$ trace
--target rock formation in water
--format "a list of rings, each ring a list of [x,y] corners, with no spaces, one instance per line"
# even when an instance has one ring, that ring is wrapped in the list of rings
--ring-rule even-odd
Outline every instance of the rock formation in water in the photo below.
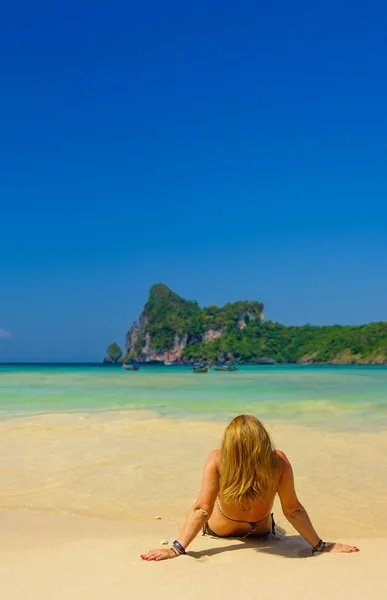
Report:
[[[107,354],[102,362],[107,363],[115,363],[119,362],[123,355],[122,351],[120,347],[117,343],[114,343],[110,344],[107,350]]]

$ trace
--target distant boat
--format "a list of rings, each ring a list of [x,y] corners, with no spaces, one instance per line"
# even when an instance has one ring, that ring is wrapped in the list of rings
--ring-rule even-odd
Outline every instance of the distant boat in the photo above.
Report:
[[[219,366],[213,365],[213,367],[212,368],[217,371],[233,372],[237,371],[237,367],[229,365],[225,365]]]
[[[193,372],[196,373],[208,373],[210,368],[210,365],[206,365],[208,366],[203,366],[193,367]]]
[[[166,366],[172,366],[173,363],[171,362],[165,361],[164,364]]]
[[[133,364],[129,365],[125,363],[123,363],[122,366],[124,369],[132,371],[138,371],[140,368],[141,367],[137,364]]]

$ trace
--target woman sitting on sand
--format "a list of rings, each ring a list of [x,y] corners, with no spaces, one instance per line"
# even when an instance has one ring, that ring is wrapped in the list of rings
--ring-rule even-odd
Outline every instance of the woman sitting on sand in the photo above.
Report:
[[[221,538],[236,537],[243,539],[249,536],[263,537],[275,531],[274,517],[271,512],[275,496],[278,491],[284,515],[299,533],[312,546],[312,554],[319,552],[340,552],[349,553],[359,551],[357,547],[336,543],[323,542],[314,529],[306,511],[297,498],[291,464],[282,451],[274,449],[268,433],[260,421],[253,416],[241,415],[232,420],[225,430],[221,449],[214,450],[209,455],[205,463],[201,490],[195,503],[190,511],[177,539],[169,549],[155,549],[140,557],[144,560],[163,560],[177,557],[186,553],[186,549],[199,532]]]

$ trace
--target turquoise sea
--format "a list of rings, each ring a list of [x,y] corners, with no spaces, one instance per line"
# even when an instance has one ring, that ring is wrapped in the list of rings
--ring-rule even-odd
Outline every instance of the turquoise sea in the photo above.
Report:
[[[252,413],[265,421],[269,420],[344,428],[378,428],[387,426],[387,367],[357,366],[302,366],[298,365],[262,366],[241,366],[236,373],[211,372],[207,374],[194,374],[189,367],[171,366],[142,366],[139,372],[128,372],[117,366],[87,365],[53,365],[0,365],[0,418],[4,419],[23,414],[86,411],[149,410],[161,417],[197,420],[225,421],[241,412]]]

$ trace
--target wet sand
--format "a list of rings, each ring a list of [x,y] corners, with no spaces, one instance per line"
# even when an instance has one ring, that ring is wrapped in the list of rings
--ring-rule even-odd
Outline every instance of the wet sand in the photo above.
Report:
[[[159,419],[150,413],[118,413],[99,413],[40,415],[0,422],[0,472],[1,476],[0,509],[25,509],[37,512],[73,514],[127,522],[148,521],[159,515],[174,524],[179,524],[199,491],[203,464],[210,450],[219,447],[224,424]],[[267,426],[277,446],[287,454],[293,465],[297,491],[322,536],[387,537],[387,516],[385,508],[387,493],[387,436],[385,432],[343,432],[269,422]],[[288,527],[277,504],[275,517],[281,525]]]

